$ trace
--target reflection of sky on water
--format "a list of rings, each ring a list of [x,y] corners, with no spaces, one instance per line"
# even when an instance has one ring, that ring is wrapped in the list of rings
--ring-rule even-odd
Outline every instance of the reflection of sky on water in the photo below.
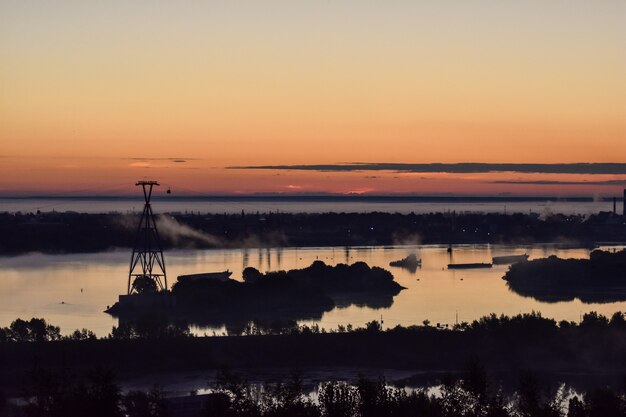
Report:
[[[430,396],[441,397],[443,393],[442,380],[450,375],[448,372],[436,372],[375,368],[318,367],[311,369],[300,370],[304,392],[312,401],[317,402],[319,385],[328,381],[337,381],[355,384],[362,376],[372,380],[384,379],[389,387],[400,388],[408,393],[423,389]],[[126,379],[121,383],[123,391],[140,390],[151,390],[155,385],[166,388],[169,396],[185,396],[193,392],[200,395],[215,392],[217,371],[180,372],[165,374],[154,374]],[[580,398],[580,393],[599,386],[608,386],[614,389],[620,389],[621,381],[611,377],[603,376],[563,374],[543,374],[541,378],[548,395],[552,398],[558,396],[565,399],[564,404],[568,404],[570,398],[576,396]],[[236,372],[256,390],[263,390],[266,383],[274,383],[287,379],[291,376],[290,372],[282,369],[264,369],[249,370],[241,369]],[[507,401],[512,401],[514,392],[519,389],[519,375],[503,374],[488,374],[493,379],[491,389],[501,390]],[[463,373],[461,370],[456,376],[462,377]]]
[[[359,247],[217,250],[178,250],[165,252],[170,285],[180,274],[232,270],[234,279],[240,279],[242,270],[249,265],[263,271],[306,267],[318,259],[330,264],[362,261],[391,270],[399,284],[407,288],[394,298],[394,304],[388,309],[374,309],[352,306],[336,309],[325,314],[319,324],[328,329],[343,325],[363,326],[367,321],[384,319],[384,327],[418,324],[427,319],[432,323],[454,324],[457,316],[459,321],[469,321],[493,312],[508,315],[536,310],[551,318],[578,321],[582,313],[594,310],[609,316],[617,310],[626,310],[626,302],[599,304],[584,304],[577,300],[550,304],[519,296],[507,289],[505,281],[501,279],[509,266],[503,265],[491,269],[469,270],[447,270],[448,263],[490,262],[492,256],[528,253],[531,259],[553,255],[578,258],[589,257],[586,249],[556,249],[552,246],[536,246],[531,248],[485,245],[456,246],[450,255],[444,246]],[[6,326],[16,318],[43,317],[51,323],[61,326],[63,332],[67,333],[77,328],[88,328],[103,337],[117,321],[102,311],[115,302],[119,293],[125,292],[130,252],[120,251],[91,254],[49,255],[36,254],[0,258],[0,281],[3,289],[0,295],[0,326]],[[402,268],[389,267],[389,262],[402,258],[411,253],[416,253],[422,260],[422,267],[414,274]],[[197,329],[198,333],[212,334],[214,330],[219,334],[223,329]]]

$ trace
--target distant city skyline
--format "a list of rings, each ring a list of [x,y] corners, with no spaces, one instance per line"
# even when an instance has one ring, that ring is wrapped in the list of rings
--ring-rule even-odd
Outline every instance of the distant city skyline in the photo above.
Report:
[[[477,163],[493,166],[503,164],[626,163],[626,3],[621,0],[528,2],[494,0],[418,2],[337,1],[333,2],[253,1],[122,2],[20,2],[0,1],[0,195],[78,194],[110,189],[119,194],[132,194],[137,179],[154,178],[184,193],[226,194],[289,193],[452,195],[620,196],[626,180],[625,172],[478,170],[397,169],[398,164],[419,165]]]

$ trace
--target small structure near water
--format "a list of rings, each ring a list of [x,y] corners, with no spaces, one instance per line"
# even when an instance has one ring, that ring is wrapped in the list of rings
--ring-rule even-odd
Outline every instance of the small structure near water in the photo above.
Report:
[[[120,295],[117,303],[107,309],[105,312],[115,316],[130,312],[152,311],[159,310],[166,310],[176,307],[176,297],[168,291],[163,291],[159,292]]]
[[[488,268],[492,268],[493,265],[490,263],[461,263],[457,264],[448,264],[448,269],[469,269]]]
[[[399,267],[407,269],[414,274],[416,272],[418,267],[421,267],[421,259],[418,259],[415,254],[411,254],[406,257],[402,259],[397,261],[393,261],[389,263],[390,266]]]
[[[502,265],[513,264],[519,262],[523,262],[528,260],[529,256],[528,254],[524,254],[520,255],[497,256],[492,258],[492,263],[495,265]]]
[[[232,272],[228,270],[220,272],[210,272],[193,274],[179,275],[177,279],[178,282],[195,281],[215,280],[225,282],[229,280]]]

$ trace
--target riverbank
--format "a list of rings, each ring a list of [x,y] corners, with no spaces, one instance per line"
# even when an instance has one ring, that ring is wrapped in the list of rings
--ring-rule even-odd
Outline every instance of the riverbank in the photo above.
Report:
[[[282,334],[254,334],[247,336],[207,337],[171,337],[117,338],[36,342],[0,342],[0,387],[8,393],[25,383],[35,365],[78,375],[85,375],[97,364],[112,370],[123,380],[149,374],[161,374],[171,372],[200,372],[216,370],[226,366],[251,371],[265,369],[283,370],[298,369],[395,369],[416,372],[453,372],[464,369],[469,359],[477,359],[493,372],[501,374],[514,374],[529,368],[546,373],[566,375],[588,374],[610,378],[626,374],[626,321],[621,313],[617,313],[610,319],[594,314],[585,315],[580,325],[568,322],[558,323],[535,314],[511,317],[490,316],[468,324],[462,324],[453,329],[443,329],[425,325],[381,331],[375,323],[358,330],[329,333],[304,330]]]
[[[439,213],[424,214],[374,213],[323,213],[319,214],[253,213],[244,211],[240,214],[171,214],[158,216],[157,223],[164,248],[236,248],[348,246],[414,244],[476,244],[480,243],[501,244],[531,244],[539,242],[556,242],[590,248],[597,242],[626,242],[626,220],[621,216],[606,212],[588,216],[584,215],[495,214]],[[129,248],[133,246],[138,218],[136,214],[89,214],[70,212],[49,212],[45,213],[0,213],[0,254],[17,254],[30,252],[61,253],[95,252],[116,248]]]

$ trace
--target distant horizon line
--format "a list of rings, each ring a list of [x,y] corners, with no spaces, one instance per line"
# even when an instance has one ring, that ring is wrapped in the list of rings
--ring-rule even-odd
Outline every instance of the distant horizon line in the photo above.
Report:
[[[152,196],[153,199],[161,201],[169,199],[182,201],[187,200],[243,200],[312,201],[370,200],[405,201],[544,201],[578,201],[582,202],[593,201],[624,201],[623,195],[571,195],[567,196],[557,195],[469,195],[458,194],[442,195],[431,194],[427,195],[405,194],[356,194],[322,193],[300,194],[270,193],[236,194],[217,194],[195,195],[182,193],[177,195],[163,195],[157,194]],[[0,199],[13,200],[34,200],[38,199],[49,200],[95,200],[99,199],[106,200],[143,200],[143,196],[136,194],[98,195],[100,194],[70,195],[61,194],[57,195],[44,194],[20,195],[0,195]]]

